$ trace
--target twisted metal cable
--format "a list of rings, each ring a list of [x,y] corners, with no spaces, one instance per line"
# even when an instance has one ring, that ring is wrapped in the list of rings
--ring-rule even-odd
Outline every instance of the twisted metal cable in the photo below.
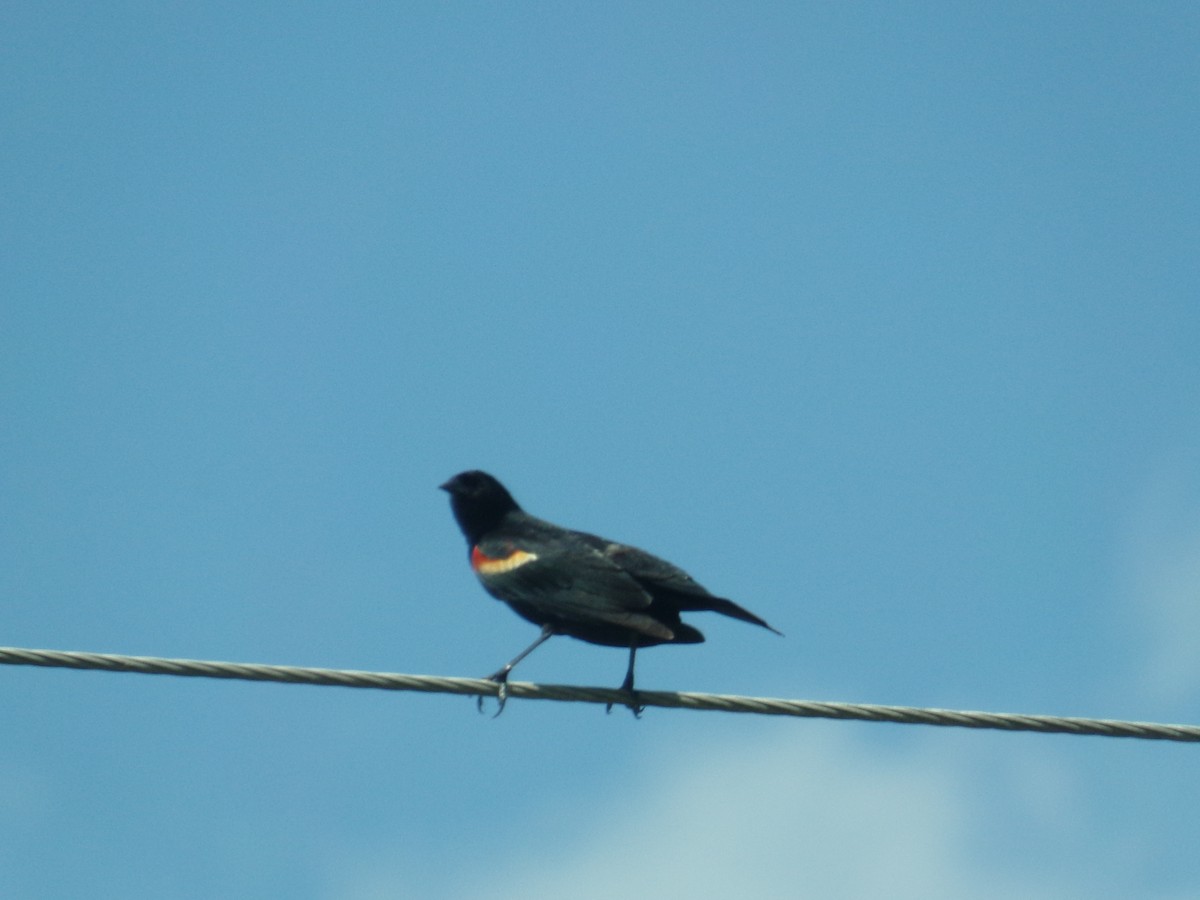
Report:
[[[796,700],[712,694],[647,691],[636,692],[640,706],[869,721],[1000,730],[1132,738],[1184,742],[1200,742],[1200,726],[1099,719]],[[66,668],[210,678],[290,683],[496,697],[500,686],[489,680],[332,669],[0,647],[0,664]],[[511,682],[507,685],[508,698],[515,698],[629,705],[630,695],[618,689]]]

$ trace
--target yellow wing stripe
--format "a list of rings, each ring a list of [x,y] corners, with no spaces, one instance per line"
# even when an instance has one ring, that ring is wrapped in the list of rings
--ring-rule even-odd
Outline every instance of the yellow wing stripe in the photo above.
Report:
[[[521,566],[538,559],[536,554],[520,550],[515,550],[507,556],[498,558],[489,557],[482,553],[477,546],[472,548],[471,557],[471,565],[475,571],[483,575],[490,575],[506,573],[512,571]]]

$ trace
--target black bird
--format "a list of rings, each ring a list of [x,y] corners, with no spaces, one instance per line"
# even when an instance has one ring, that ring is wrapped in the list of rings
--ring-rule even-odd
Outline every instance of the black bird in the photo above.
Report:
[[[525,513],[498,479],[478,470],[460,473],[439,487],[450,494],[452,511],[468,543],[470,565],[485,589],[542,630],[537,640],[489,678],[501,685],[498,694],[501,712],[506,698],[505,684],[513,667],[553,635],[566,635],[596,644],[629,648],[629,664],[621,689],[630,693],[634,714],[641,713],[634,687],[634,667],[637,648],[667,643],[703,643],[704,634],[680,619],[681,612],[710,610],[778,632],[764,620],[730,600],[714,596],[681,569],[642,550],[582,532],[565,529]]]

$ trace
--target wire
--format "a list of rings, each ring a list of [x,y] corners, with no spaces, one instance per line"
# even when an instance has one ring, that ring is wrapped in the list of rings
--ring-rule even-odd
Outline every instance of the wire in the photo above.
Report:
[[[1191,742],[1200,742],[1200,726],[1165,724],[1116,720],[952,710],[928,708],[761,698],[715,694],[637,691],[637,703],[641,706],[910,724]],[[150,674],[482,696],[497,696],[500,685],[489,680],[243,663],[0,647],[0,664],[36,666]],[[516,698],[630,705],[630,694],[616,689],[512,682],[506,687],[509,698]]]

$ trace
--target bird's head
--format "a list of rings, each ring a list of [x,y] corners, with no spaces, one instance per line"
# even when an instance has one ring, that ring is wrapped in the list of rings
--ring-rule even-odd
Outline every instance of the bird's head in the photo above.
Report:
[[[474,545],[485,534],[500,525],[506,514],[521,510],[505,487],[490,474],[476,469],[457,474],[439,487],[450,494],[452,510],[459,525],[470,544]]]

